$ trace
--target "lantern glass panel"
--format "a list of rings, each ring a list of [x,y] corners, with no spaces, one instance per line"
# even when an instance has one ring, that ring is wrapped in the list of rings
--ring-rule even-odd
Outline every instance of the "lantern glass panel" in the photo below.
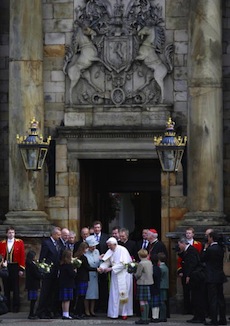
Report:
[[[38,166],[37,167],[39,170],[42,169],[46,156],[47,152],[47,148],[40,148],[38,163]]]
[[[37,164],[39,152],[39,148],[21,148],[21,152],[24,164],[26,169],[29,170],[36,170],[37,168]]]

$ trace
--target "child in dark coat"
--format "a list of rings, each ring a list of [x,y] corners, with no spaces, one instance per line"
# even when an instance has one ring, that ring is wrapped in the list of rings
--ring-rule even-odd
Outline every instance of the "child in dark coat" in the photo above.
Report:
[[[73,318],[69,315],[69,311],[70,301],[73,300],[73,293],[75,285],[75,280],[76,272],[72,263],[72,254],[71,250],[64,250],[62,254],[61,262],[60,264],[59,285],[59,298],[61,302],[62,300],[62,319],[71,319]]]
[[[42,275],[37,265],[36,264],[36,255],[35,251],[31,250],[27,252],[26,261],[26,266],[25,270],[26,274],[26,279],[25,284],[28,291],[28,299],[30,302],[30,310],[29,314],[28,319],[35,319],[37,318],[34,312],[35,303],[36,303],[38,296],[38,290],[40,287],[40,281],[42,277]]]
[[[161,302],[160,299],[160,290],[161,274],[161,270],[159,266],[158,265],[158,256],[156,255],[154,255],[152,259],[153,267],[153,277],[154,283],[152,287],[152,315],[151,322],[155,322],[155,323],[160,321],[159,315]]]

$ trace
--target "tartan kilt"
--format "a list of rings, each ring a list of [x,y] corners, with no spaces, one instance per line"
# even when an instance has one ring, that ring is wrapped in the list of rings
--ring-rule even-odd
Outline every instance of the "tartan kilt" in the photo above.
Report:
[[[80,296],[85,296],[87,291],[88,285],[88,281],[84,282],[84,281],[80,282],[77,282],[76,287],[76,294]]]
[[[139,301],[149,301],[151,300],[151,296],[150,287],[149,285],[137,285],[136,299]]]
[[[160,307],[161,305],[161,299],[159,294],[154,294],[151,299],[151,307]]]
[[[68,301],[73,300],[73,288],[63,288],[59,290],[59,300],[62,301]]]
[[[37,300],[38,296],[38,291],[36,290],[28,290],[28,299],[29,301],[33,300]]]

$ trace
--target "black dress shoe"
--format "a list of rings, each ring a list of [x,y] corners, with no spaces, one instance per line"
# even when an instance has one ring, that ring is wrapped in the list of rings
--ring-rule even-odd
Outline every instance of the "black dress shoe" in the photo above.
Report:
[[[38,318],[36,315],[30,315],[29,314],[28,319],[34,320]]]
[[[227,321],[225,320],[219,320],[218,323],[218,325],[227,325]]]
[[[192,319],[185,321],[188,323],[192,323],[196,324],[201,323],[203,324],[205,321],[206,320],[195,319],[197,318],[192,318]]]
[[[211,321],[207,322],[208,321],[204,322],[204,325],[218,325],[218,323],[216,322]]]

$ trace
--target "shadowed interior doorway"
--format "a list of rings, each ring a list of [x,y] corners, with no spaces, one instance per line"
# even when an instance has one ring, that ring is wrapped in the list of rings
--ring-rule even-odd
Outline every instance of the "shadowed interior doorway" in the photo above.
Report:
[[[110,233],[113,226],[117,225],[128,228],[130,232],[130,237],[136,240],[141,236],[141,229],[145,227],[148,228],[156,228],[160,235],[161,223],[161,181],[160,183],[161,171],[159,160],[128,160],[124,159],[110,160],[79,160],[80,164],[80,197],[81,227],[86,226],[90,226],[94,220],[101,220],[104,232]]]

